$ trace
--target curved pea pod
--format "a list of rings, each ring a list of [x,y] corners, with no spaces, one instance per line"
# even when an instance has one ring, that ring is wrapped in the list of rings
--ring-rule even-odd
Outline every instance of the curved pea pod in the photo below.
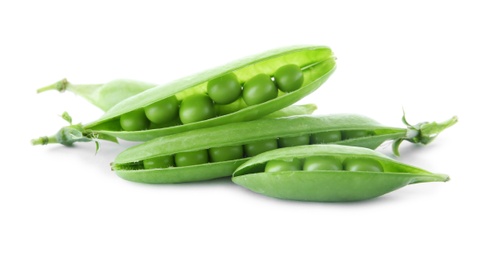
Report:
[[[240,166],[233,174],[232,181],[239,185],[255,192],[268,196],[283,199],[309,201],[333,202],[356,201],[374,198],[411,184],[426,182],[445,182],[449,180],[449,176],[442,174],[435,174],[419,168],[396,161],[378,152],[365,148],[336,145],[312,145],[286,148],[263,153],[254,157]],[[272,162],[289,162],[293,160],[303,163],[311,158],[325,158],[332,163],[340,163],[339,168],[333,170],[317,169],[301,169],[300,165],[292,170],[285,168],[281,171],[266,172],[266,165]]]
[[[315,136],[333,132],[348,133],[349,139],[332,140],[333,143],[375,148],[385,141],[392,140],[406,140],[418,143],[420,139],[424,137],[421,132],[415,132],[413,128],[401,128],[384,126],[369,118],[359,115],[343,114],[315,116],[299,116],[270,119],[263,119],[195,130],[188,132],[157,138],[127,149],[118,155],[112,164],[112,169],[122,178],[131,181],[147,183],[170,183],[200,181],[230,176],[236,168],[253,156],[250,147],[254,144],[261,144],[268,141],[272,146],[262,148],[265,150],[274,149],[295,145],[309,145]],[[161,158],[174,157],[178,154],[197,151],[211,151],[225,147],[236,147],[236,152],[231,150],[230,155],[240,152],[237,156],[224,160],[215,160],[211,156],[203,164],[179,167],[174,164],[153,168],[146,168],[144,162]],[[357,132],[368,132],[370,135],[360,136],[352,136]],[[295,143],[281,142],[284,140],[300,141]]]
[[[317,89],[326,81],[336,68],[336,63],[330,48],[321,46],[300,46],[274,50],[250,57],[169,83],[152,88],[126,99],[109,109],[100,119],[84,125],[80,125],[79,130],[72,129],[73,132],[82,130],[78,135],[92,139],[110,139],[110,137],[133,141],[145,141],[161,136],[232,123],[258,119],[291,105]],[[176,100],[180,103],[178,119],[159,127],[150,127],[141,111],[150,106],[168,99]],[[236,100],[229,104],[214,104],[207,97],[209,83],[221,81],[227,75],[234,75],[233,80],[242,85],[242,94]],[[294,73],[300,73],[300,88],[282,91],[272,86],[274,74],[279,68],[292,65],[298,68]],[[138,130],[124,130],[123,118],[131,113],[136,113],[141,124],[133,124]],[[57,137],[43,137],[50,142],[58,140],[68,140],[64,144],[69,145],[76,141],[81,141],[82,137],[73,141],[73,136]],[[261,87],[268,91],[271,87],[270,97],[259,97]],[[251,102],[244,99],[248,97],[252,98]],[[202,103],[202,107],[195,106]]]
[[[71,84],[67,79],[63,79],[48,86],[38,89],[36,93],[40,93],[51,90],[56,90],[60,92],[70,91],[82,97],[102,110],[107,112],[111,107],[128,98],[144,91],[153,88],[158,84],[128,79],[117,79],[104,84]]]

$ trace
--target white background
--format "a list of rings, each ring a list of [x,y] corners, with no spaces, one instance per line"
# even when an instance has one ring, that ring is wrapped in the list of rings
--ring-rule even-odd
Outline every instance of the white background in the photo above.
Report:
[[[450,259],[458,257],[469,259],[499,259],[498,244],[500,229],[498,208],[499,190],[498,94],[492,92],[500,86],[499,15],[493,1],[345,1],[256,1],[200,1],[176,1],[169,4],[149,1],[87,1],[78,3],[67,1],[4,1],[0,4],[0,58],[2,163],[0,185],[0,259],[205,259],[211,257],[218,259],[367,259]],[[435,172],[450,174],[451,182],[413,185],[372,200],[355,203],[310,203],[279,200],[260,196],[224,180],[178,185],[146,185],[124,181],[110,171],[109,164],[117,154],[131,144],[102,143],[102,150],[95,156],[92,143],[79,144],[72,148],[60,146],[31,147],[30,138],[54,133],[65,123],[58,115],[67,110],[76,122],[89,122],[101,116],[100,111],[71,93],[35,93],[35,89],[66,77],[73,83],[102,83],[118,78],[128,78],[163,83],[269,49],[295,44],[314,44],[331,46],[337,58],[338,68],[326,84],[300,103],[316,103],[319,107],[317,114],[349,112],[364,114],[390,126],[403,126],[400,120],[403,106],[410,122],[443,121],[454,115],[459,116],[459,123],[446,131],[427,148],[403,144],[400,160]],[[388,145],[380,150],[389,154]]]

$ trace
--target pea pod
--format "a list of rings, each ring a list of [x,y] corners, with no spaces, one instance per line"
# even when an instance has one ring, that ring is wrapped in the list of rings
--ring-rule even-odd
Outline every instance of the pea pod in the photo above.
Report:
[[[342,114],[321,116],[298,116],[282,118],[266,119],[236,123],[191,131],[158,138],[127,149],[118,155],[112,164],[112,168],[120,178],[132,181],[147,183],[170,183],[199,181],[231,176],[235,169],[254,155],[266,150],[298,145],[307,145],[311,143],[315,136],[322,136],[326,133],[339,132],[343,136],[350,139],[344,139],[325,141],[338,144],[367,147],[374,149],[385,141],[394,140],[398,142],[405,140],[415,143],[426,143],[430,140],[428,134],[435,138],[440,131],[456,122],[454,118],[441,124],[435,123],[425,123],[419,124],[420,128],[429,129],[425,126],[434,126],[435,131],[422,132],[413,126],[402,128],[384,126],[369,118],[360,115]],[[209,154],[208,163],[197,164],[193,161],[192,165],[179,167],[175,165],[170,165],[146,168],[145,164],[149,165],[150,160],[156,161],[168,157],[174,157],[180,153],[193,152],[197,151],[201,154],[208,150]],[[368,134],[364,136],[352,136],[353,131],[363,131]]]
[[[73,84],[65,79],[59,81],[48,86],[38,89],[36,93],[40,93],[51,90],[56,90],[60,92],[70,91],[84,98],[102,110],[107,111],[116,104],[130,97],[156,86],[156,84],[141,81],[126,79],[117,79],[104,84]]]
[[[337,202],[366,200],[380,196],[410,184],[425,182],[445,182],[449,180],[449,176],[442,174],[435,174],[422,169],[398,162],[378,152],[365,148],[334,145],[315,145],[286,148],[271,151],[258,155],[241,165],[233,174],[232,181],[241,186],[258,193],[268,196],[283,199],[310,201]],[[320,158],[325,162],[319,164],[340,164],[340,168],[330,169],[321,169],[303,168],[308,160]],[[268,164],[271,164],[273,170],[269,170]],[[293,168],[285,166],[294,164]]]
[[[74,142],[86,139],[106,139],[117,138],[133,141],[145,141],[158,137],[203,128],[238,122],[254,120],[291,105],[321,86],[335,70],[336,64],[329,47],[313,46],[282,48],[247,58],[167,84],[152,88],[126,99],[112,107],[99,119],[89,124],[65,127],[71,129],[67,131],[59,131],[54,137],[45,137],[35,140],[34,144],[43,144],[57,142],[63,139],[63,144],[70,145]],[[242,94],[230,104],[212,103],[207,98],[207,85],[213,86],[224,80],[228,74],[236,76],[231,78],[236,78],[243,89]],[[168,123],[147,128],[148,123],[141,114],[150,107],[163,102],[168,99],[175,99],[180,103],[178,119]],[[279,81],[290,86],[273,87],[274,81],[271,80],[277,70],[290,64],[300,68],[292,70],[288,69],[288,73],[300,73]],[[130,113],[136,113],[135,122]],[[69,136],[56,136],[71,132]],[[296,82],[300,83],[300,88],[295,88]],[[260,96],[264,89],[267,96]],[[289,78],[295,79],[292,85]],[[211,100],[219,98],[208,96]],[[164,113],[175,113],[170,110]],[[124,116],[128,120],[122,120]]]

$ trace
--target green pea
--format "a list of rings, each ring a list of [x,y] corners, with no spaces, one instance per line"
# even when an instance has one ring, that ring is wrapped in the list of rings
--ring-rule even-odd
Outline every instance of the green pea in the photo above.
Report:
[[[215,103],[220,104],[228,104],[233,102],[238,99],[241,93],[241,86],[235,74],[233,73],[229,73],[208,82],[207,87],[207,91],[209,96]]]
[[[213,162],[217,162],[233,160],[239,159],[243,158],[243,146],[239,145],[237,146],[230,146],[222,147],[210,148],[209,151],[210,160]]]
[[[174,165],[174,157],[170,155],[166,156],[163,156],[146,159],[143,162],[144,168],[147,169],[166,168],[175,166]]]
[[[304,171],[312,171],[323,170],[338,171],[343,169],[342,163],[340,159],[334,157],[328,156],[313,156],[306,158],[304,161],[304,165],[303,167]]]
[[[357,171],[378,172],[383,172],[383,168],[381,164],[377,161],[373,159],[367,158],[349,158],[344,161],[344,170],[349,171]]]
[[[289,137],[279,138],[278,141],[279,147],[288,147],[304,145],[308,145],[310,142],[310,136],[308,135],[301,135],[299,136]]]
[[[265,172],[273,172],[294,171],[300,171],[302,168],[302,163],[300,159],[294,158],[295,159],[287,160],[272,160],[267,162],[265,168]]]
[[[358,138],[365,137],[373,135],[371,131],[365,130],[345,130],[347,131],[342,131],[342,139],[344,140]]]
[[[321,144],[332,143],[340,141],[342,139],[341,132],[339,131],[327,131],[329,132],[324,132],[312,134],[311,137],[311,143],[314,144]]]
[[[177,167],[181,167],[195,165],[208,163],[208,154],[207,150],[197,150],[199,151],[186,152],[182,152],[178,153],[174,156],[175,158],[175,163]]]
[[[281,91],[286,92],[291,92],[299,89],[304,81],[303,73],[300,67],[294,64],[289,64],[281,67],[276,71],[274,76],[276,84]]]
[[[244,84],[243,91],[243,98],[246,104],[250,106],[259,104],[276,98],[278,94],[278,90],[269,76],[265,74],[258,74],[249,80]]]
[[[240,98],[237,99],[237,100],[229,104],[223,105],[219,104],[215,104],[215,108],[217,116],[221,116],[229,114],[236,112],[245,106],[245,105],[244,101]]]
[[[196,122],[208,119],[215,117],[215,108],[212,100],[208,96],[201,94],[195,94],[185,98],[182,102],[181,101],[179,116],[182,123],[185,124]]]
[[[155,129],[169,127],[175,126],[182,125],[182,122],[181,122],[179,117],[178,116],[173,119],[169,121],[162,123],[158,124],[153,122],[151,122],[149,128],[151,129]]]
[[[173,96],[157,102],[145,107],[145,113],[148,119],[152,122],[156,124],[160,124],[168,122],[174,119],[178,116],[179,107],[179,103],[176,97]]]
[[[250,157],[271,150],[276,149],[278,148],[277,141],[276,139],[267,139],[269,140],[258,141],[250,143],[244,145],[244,149],[246,156]]]
[[[149,127],[149,122],[145,114],[143,109],[139,109],[127,113],[120,116],[120,124],[123,130],[128,131],[137,131],[147,129],[148,125]]]

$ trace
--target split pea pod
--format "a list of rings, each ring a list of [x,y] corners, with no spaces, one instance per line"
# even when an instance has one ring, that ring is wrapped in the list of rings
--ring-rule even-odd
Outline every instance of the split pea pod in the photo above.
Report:
[[[445,182],[449,180],[449,176],[442,174],[435,174],[422,169],[398,162],[378,152],[365,148],[335,145],[314,145],[286,148],[267,152],[254,157],[240,166],[233,174],[232,181],[239,185],[255,192],[268,196],[283,199],[309,201],[333,202],[356,201],[374,198],[411,184],[426,182]]]
[[[116,138],[133,141],[145,141],[157,137],[236,122],[255,120],[295,103],[321,86],[335,70],[336,64],[330,48],[319,46],[302,46],[278,49],[244,59],[163,85],[152,88],[126,99],[109,109],[99,120],[83,125],[73,125],[63,128],[53,137],[42,137],[33,141],[34,144],[60,143],[70,145],[77,141],[89,141],[95,139],[104,139],[109,140]]]
[[[366,147],[374,149],[384,142],[390,140],[400,143],[405,140],[415,143],[427,144],[438,135],[441,131],[455,123],[455,118],[442,123],[424,123],[406,128],[388,127],[364,116],[347,114],[320,116],[298,116],[282,118],[255,120],[208,128],[157,138],[127,149],[118,155],[112,165],[112,169],[122,178],[131,181],[146,183],[172,183],[201,181],[230,176],[237,167],[252,157],[263,152],[287,147],[326,143],[333,143],[345,145]]]

